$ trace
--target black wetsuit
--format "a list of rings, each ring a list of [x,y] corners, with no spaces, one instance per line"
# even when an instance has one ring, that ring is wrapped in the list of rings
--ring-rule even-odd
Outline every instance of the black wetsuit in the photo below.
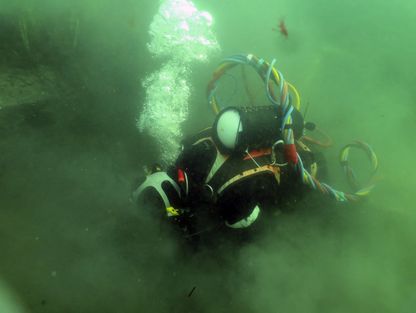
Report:
[[[212,175],[212,169],[220,153],[212,139],[211,129],[207,129],[183,142],[183,149],[175,165],[168,172],[169,176],[175,179],[181,186],[183,196],[180,205],[185,208],[187,213],[181,218],[183,224],[188,224],[187,231],[198,232],[212,224],[227,224],[231,225],[247,217],[252,212],[254,207],[258,206],[261,211],[259,220],[263,219],[279,210],[284,209],[287,203],[300,196],[304,189],[296,170],[289,165],[277,167],[278,173],[273,173],[267,166],[272,164],[271,148],[263,151],[252,151],[248,153],[238,153],[227,156],[227,158]],[[299,151],[307,167],[314,162],[313,154],[306,151]],[[186,182],[181,183],[178,177],[178,170],[186,174]],[[207,177],[211,174],[212,176],[207,182]],[[184,222],[188,217],[189,223]]]

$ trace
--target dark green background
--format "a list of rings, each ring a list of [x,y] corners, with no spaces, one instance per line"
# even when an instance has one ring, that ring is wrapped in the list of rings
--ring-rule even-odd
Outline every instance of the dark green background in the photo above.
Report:
[[[0,111],[0,278],[16,296],[27,312],[382,312],[413,312],[415,305],[414,183],[415,79],[414,70],[416,11],[411,1],[269,1],[195,1],[199,8],[210,11],[214,18],[214,31],[223,50],[208,63],[193,65],[190,119],[182,126],[186,134],[211,121],[204,94],[205,85],[220,58],[234,53],[251,52],[266,59],[277,58],[277,66],[299,90],[304,102],[310,102],[309,116],[336,139],[334,147],[328,150],[331,184],[344,188],[344,179],[337,163],[338,149],[354,138],[370,142],[380,158],[380,181],[368,201],[358,205],[342,206],[327,202],[304,201],[290,214],[280,216],[275,228],[261,233],[252,241],[242,246],[224,244],[201,251],[192,257],[182,258],[174,241],[160,237],[159,229],[131,206],[128,201],[131,184],[143,165],[154,161],[159,151],[146,134],[140,134],[135,125],[145,96],[140,82],[164,62],[147,52],[148,27],[158,7],[157,1],[24,1],[0,0],[0,72],[39,76],[48,90],[48,96],[22,100],[19,105],[5,106]],[[290,33],[287,40],[272,30],[282,17]],[[19,24],[25,22],[30,46],[24,44]],[[80,28],[74,45],[74,26],[77,22]],[[195,285],[192,297],[187,295]],[[3,88],[0,96],[9,92]]]

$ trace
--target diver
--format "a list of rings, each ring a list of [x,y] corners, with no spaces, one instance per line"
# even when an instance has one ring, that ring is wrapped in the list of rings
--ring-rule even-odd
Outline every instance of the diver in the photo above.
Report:
[[[280,204],[287,201],[291,197],[300,197],[304,189],[295,172],[296,160],[286,161],[283,141],[280,137],[280,132],[276,126],[277,113],[273,105],[254,108],[243,108],[229,107],[219,113],[212,127],[206,129],[182,141],[182,150],[174,165],[163,171],[161,166],[156,164],[151,168],[145,181],[133,193],[133,201],[144,207],[150,207],[153,200],[153,212],[160,219],[167,219],[181,230],[184,236],[194,235],[212,226],[223,226],[234,229],[248,228],[262,216],[273,214],[278,208]],[[298,152],[311,172],[316,172],[317,165],[312,152],[307,146],[298,141],[297,146]],[[299,140],[303,133],[303,118],[296,109],[293,113],[295,139]]]
[[[182,151],[175,163],[165,170],[157,164],[150,169],[146,178],[132,194],[132,201],[142,207],[146,207],[161,220],[167,221],[178,229],[184,237],[194,237],[208,229],[221,227],[234,230],[250,228],[280,211],[288,201],[299,199],[310,187],[341,202],[355,201],[369,193],[373,185],[364,187],[358,186],[353,172],[348,162],[349,149],[353,147],[364,149],[372,162],[373,172],[378,168],[377,158],[371,148],[363,142],[358,142],[345,146],[341,152],[341,163],[351,183],[355,183],[356,192],[350,194],[339,191],[320,181],[325,171],[325,161],[321,154],[312,151],[308,144],[328,146],[332,143],[328,136],[324,142],[320,142],[305,135],[305,130],[313,131],[317,127],[312,123],[306,123],[300,111],[300,100],[296,89],[285,81],[281,73],[274,68],[274,61],[270,64],[252,55],[237,55],[224,60],[216,71],[208,85],[207,92],[209,101],[217,115],[212,126],[182,141]],[[220,108],[215,93],[218,82],[224,73],[237,65],[248,65],[254,68],[264,82],[270,104],[254,106],[224,106]]]

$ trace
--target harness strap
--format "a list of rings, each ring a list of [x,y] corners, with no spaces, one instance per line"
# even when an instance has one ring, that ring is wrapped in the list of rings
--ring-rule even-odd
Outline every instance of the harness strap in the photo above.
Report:
[[[193,145],[196,145],[202,142],[207,140],[213,143],[216,149],[216,155],[214,163],[211,168],[205,180],[206,184],[210,182],[210,181],[225,162],[229,157],[229,155],[224,155],[220,153],[214,142],[211,137],[205,137],[196,141]]]
[[[256,175],[262,173],[268,172],[274,175],[274,176],[276,180],[280,185],[280,169],[278,166],[270,165],[266,165],[262,166],[247,170],[233,177],[226,182],[218,189],[217,194],[221,194],[224,190],[232,184],[236,183],[236,182],[248,177],[252,175]]]

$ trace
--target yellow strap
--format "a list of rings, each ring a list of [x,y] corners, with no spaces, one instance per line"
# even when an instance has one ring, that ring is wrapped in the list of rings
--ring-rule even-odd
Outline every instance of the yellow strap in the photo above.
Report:
[[[288,82],[287,83],[289,87],[293,92],[295,97],[295,101],[294,106],[298,111],[300,111],[301,103],[301,101],[300,96],[298,92],[294,86]]]
[[[280,185],[280,169],[278,166],[268,165],[264,165],[264,166],[253,168],[255,169],[246,170],[230,179],[225,183],[218,189],[218,194],[222,193],[224,190],[232,184],[246,177],[260,173],[269,172],[273,174],[274,174],[276,180]]]

